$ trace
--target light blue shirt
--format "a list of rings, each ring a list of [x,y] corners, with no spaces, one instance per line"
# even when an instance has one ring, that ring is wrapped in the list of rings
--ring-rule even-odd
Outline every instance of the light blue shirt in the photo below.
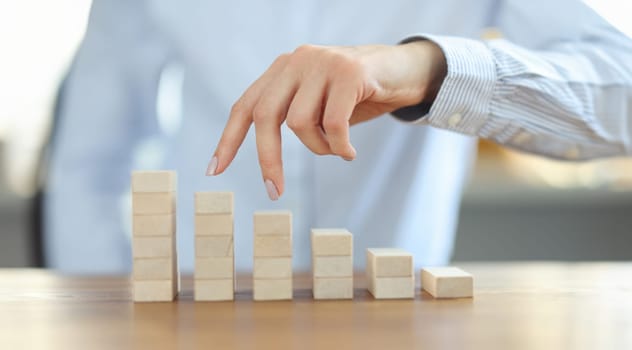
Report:
[[[229,2],[95,0],[87,32],[69,75],[52,154],[46,201],[46,252],[50,266],[71,273],[119,273],[131,270],[129,177],[132,169],[174,169],[178,171],[178,248],[180,265],[185,272],[193,269],[193,192],[198,191],[235,191],[235,256],[238,271],[252,268],[252,215],[255,210],[283,208],[294,212],[294,269],[307,270],[310,264],[309,229],[313,227],[345,227],[355,234],[355,267],[363,269],[366,247],[401,247],[413,252],[417,266],[446,264],[450,259],[458,215],[459,201],[475,152],[475,134],[517,148],[558,157],[579,158],[630,153],[631,122],[629,118],[631,42],[576,0],[550,1],[420,1],[314,0],[256,2],[241,0]],[[412,125],[386,117],[353,127],[350,135],[359,155],[353,162],[312,155],[285,126],[283,132],[286,192],[279,202],[268,201],[258,166],[253,134],[249,135],[231,167],[222,176],[207,178],[203,174],[227,119],[231,105],[277,56],[302,44],[347,45],[397,42],[416,33],[436,41],[446,52],[449,73],[431,110],[413,112],[408,119],[435,127]],[[498,26],[505,36],[505,41],[482,42],[478,40],[485,27]]]

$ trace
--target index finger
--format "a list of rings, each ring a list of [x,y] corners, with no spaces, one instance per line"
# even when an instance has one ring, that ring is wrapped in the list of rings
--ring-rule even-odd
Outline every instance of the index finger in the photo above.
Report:
[[[253,109],[260,96],[270,80],[273,78],[282,67],[287,56],[286,54],[278,57],[260,78],[255,81],[234,104],[231,109],[230,115],[214,154],[207,168],[206,176],[211,176],[221,174],[232,162],[244,140],[253,121]]]

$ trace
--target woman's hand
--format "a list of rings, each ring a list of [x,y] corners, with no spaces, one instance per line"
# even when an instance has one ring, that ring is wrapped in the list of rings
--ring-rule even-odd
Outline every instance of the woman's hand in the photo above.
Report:
[[[283,192],[284,188],[280,127],[284,122],[312,152],[321,155],[337,155],[347,160],[353,160],[357,154],[349,139],[349,125],[369,120],[402,107],[433,101],[446,73],[446,63],[441,49],[430,41],[418,41],[412,43],[394,46],[380,46],[376,45],[348,47],[301,46],[292,53],[279,56],[263,75],[250,86],[232,107],[229,119],[207,171],[207,175],[221,174],[233,160],[251,125],[255,125],[258,156],[267,192],[272,200],[276,200]]]

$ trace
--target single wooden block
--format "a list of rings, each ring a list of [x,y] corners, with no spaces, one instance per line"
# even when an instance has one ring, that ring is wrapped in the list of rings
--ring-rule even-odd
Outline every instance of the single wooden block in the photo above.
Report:
[[[406,277],[414,275],[413,258],[412,254],[402,249],[388,248],[369,248],[367,251],[367,269],[372,271],[371,276],[376,277]]]
[[[312,229],[311,232],[312,256],[353,256],[353,238],[351,233],[345,229]]]
[[[201,280],[197,279],[194,282],[194,301],[227,301],[234,300],[234,279]]]
[[[195,236],[229,235],[233,235],[234,231],[234,220],[232,214],[214,214],[210,215],[196,214],[195,217]]]
[[[254,243],[254,257],[292,257],[292,241],[291,236],[255,236]]]
[[[175,171],[132,171],[132,192],[138,193],[143,192],[172,192],[176,191],[177,183],[177,176]]]
[[[253,298],[255,301],[274,300],[291,300],[293,296],[292,285],[292,279],[253,279]]]
[[[313,293],[314,299],[353,299],[353,277],[332,277],[328,278],[313,278]]]
[[[464,298],[473,296],[473,276],[470,274],[456,267],[433,267],[431,268],[425,268],[421,270],[421,278],[422,288],[435,298]]]
[[[171,193],[134,193],[132,196],[132,200],[133,214],[174,214],[176,207],[175,194],[170,192]]]
[[[151,237],[142,237],[134,237],[132,246],[133,256],[135,258],[146,258],[167,257],[171,257],[173,253],[175,241],[175,236]]]
[[[195,264],[194,279],[234,279],[234,257],[195,257]]]
[[[377,299],[407,299],[414,298],[414,276],[410,276],[408,277],[381,277],[373,279],[369,282],[369,292]]]
[[[353,277],[353,265],[352,256],[317,256],[313,258],[313,273],[314,277]]]
[[[195,192],[195,214],[232,214],[234,210],[233,199],[233,192]]]
[[[254,259],[253,277],[256,279],[285,279],[292,278],[292,257],[283,257],[279,258],[275,257],[259,257]]]
[[[174,258],[169,257],[167,258],[147,258],[133,259],[133,278],[136,280],[171,280],[175,278],[174,273]]]
[[[197,257],[232,257],[234,254],[234,249],[233,236],[199,236],[195,238],[195,251]]]
[[[292,215],[290,211],[260,211],[254,213],[254,229],[255,235],[291,235],[292,229]]]
[[[177,294],[177,284],[170,280],[146,281],[137,281],[133,281],[133,300],[136,302],[169,302],[173,300]]]
[[[157,215],[134,215],[132,219],[133,223],[132,232],[134,236],[171,236],[175,235],[176,229],[176,218],[175,214],[159,214]]]

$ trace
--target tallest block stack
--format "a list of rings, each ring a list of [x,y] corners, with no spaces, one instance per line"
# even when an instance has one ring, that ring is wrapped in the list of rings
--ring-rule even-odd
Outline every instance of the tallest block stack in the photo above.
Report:
[[[172,171],[138,171],[132,173],[132,183],[133,239],[132,245],[133,259],[133,299],[138,302],[159,301],[172,301],[179,291],[176,245],[176,227],[175,223],[176,207],[176,174]]]

